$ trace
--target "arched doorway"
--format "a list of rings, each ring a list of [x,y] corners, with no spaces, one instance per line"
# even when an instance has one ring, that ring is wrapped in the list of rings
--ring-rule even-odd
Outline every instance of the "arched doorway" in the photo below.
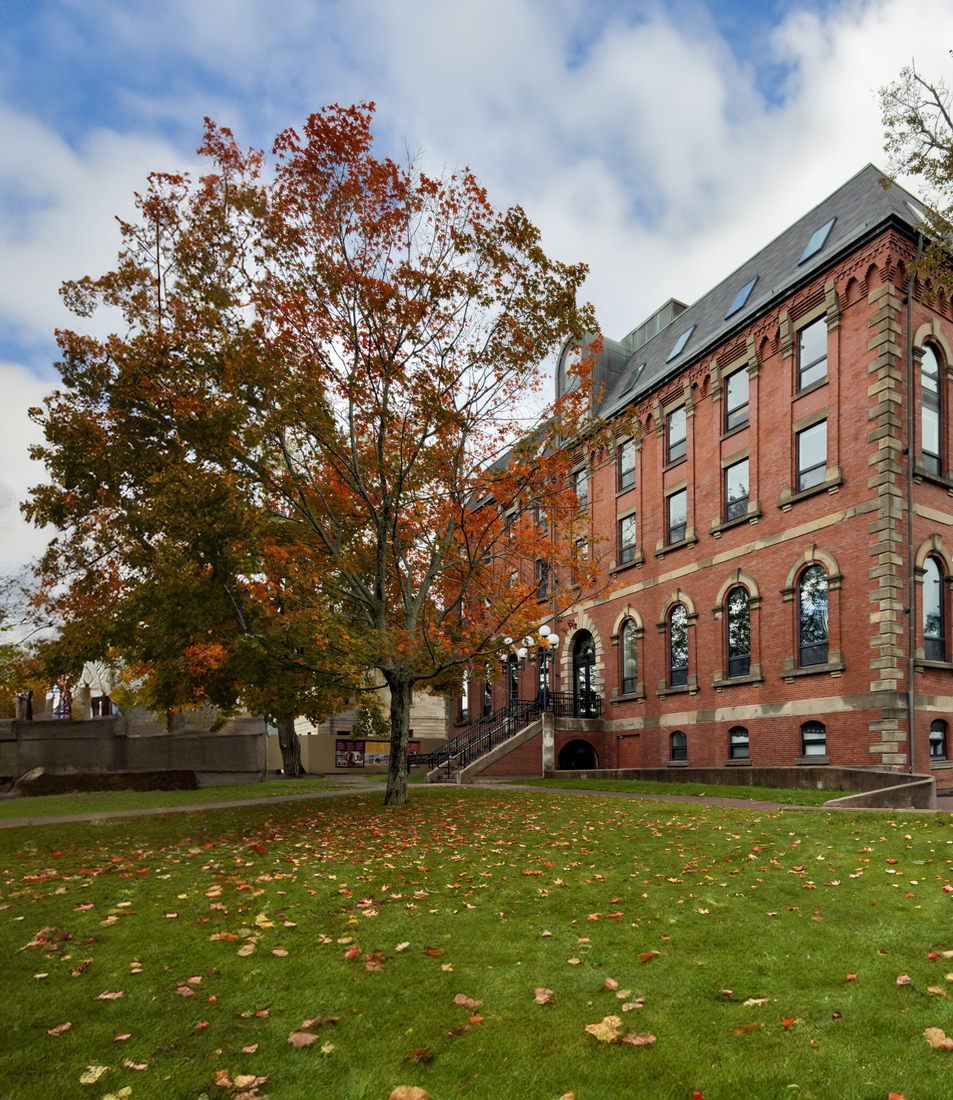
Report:
[[[567,743],[560,751],[557,764],[558,770],[590,770],[598,768],[598,757],[593,747],[587,742],[580,739],[576,739]]]
[[[576,717],[598,717],[599,711],[596,694],[594,690],[595,646],[592,635],[587,631],[579,631],[575,637],[573,647],[573,683],[574,713]]]

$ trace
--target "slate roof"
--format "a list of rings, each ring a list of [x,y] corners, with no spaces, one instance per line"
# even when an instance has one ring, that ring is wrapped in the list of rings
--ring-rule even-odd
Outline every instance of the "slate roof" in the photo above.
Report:
[[[760,313],[835,262],[840,255],[855,248],[861,240],[881,230],[894,217],[916,232],[921,222],[916,214],[923,205],[897,184],[885,190],[879,181],[884,174],[870,163],[683,312],[671,324],[630,356],[619,380],[601,404],[600,414],[607,419],[633,401],[641,400],[724,341],[736,330],[745,328]],[[836,219],[823,247],[803,263],[798,263],[813,233],[832,219]],[[726,320],[725,316],[742,286],[757,276],[756,283],[743,307]],[[668,361],[669,356],[680,337],[692,326],[696,326],[680,354]],[[634,370],[645,364],[633,387],[629,381]]]

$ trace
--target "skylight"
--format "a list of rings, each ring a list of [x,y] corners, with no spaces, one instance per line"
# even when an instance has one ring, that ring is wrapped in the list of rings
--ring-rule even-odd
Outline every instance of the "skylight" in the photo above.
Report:
[[[670,361],[679,355],[684,349],[696,325],[694,324],[684,331],[678,339],[667,358],[666,362]]]
[[[835,216],[813,233],[805,248],[803,253],[798,262],[799,266],[822,249],[826,242],[829,234],[836,220]]]
[[[758,279],[757,275],[738,291],[730,307],[725,316],[725,320],[744,306],[750,294]]]
[[[644,362],[632,371],[628,379],[622,392],[625,393],[632,389],[641,375],[647,363]]]

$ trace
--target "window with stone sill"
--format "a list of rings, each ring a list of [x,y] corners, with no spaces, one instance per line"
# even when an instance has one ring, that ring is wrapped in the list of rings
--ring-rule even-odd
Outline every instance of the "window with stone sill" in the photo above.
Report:
[[[827,468],[827,423],[825,419],[798,433],[796,439],[797,473],[795,490],[799,493],[823,484],[826,478]]]
[[[687,610],[683,604],[676,604],[668,617],[669,687],[683,687],[688,685],[688,617]]]
[[[630,489],[635,483],[635,465],[636,449],[634,440],[628,440],[621,444],[618,450],[619,490]]]
[[[588,483],[589,485],[588,472],[586,469],[576,470],[573,476],[573,486],[577,498],[579,509],[585,509],[588,505]]]
[[[635,559],[637,547],[637,526],[635,514],[622,518],[619,522],[619,556],[620,564],[628,564]]]
[[[929,661],[946,662],[944,598],[944,579],[940,561],[931,554],[924,563],[923,590],[922,604],[923,608],[923,626],[924,658]]]
[[[684,407],[680,407],[669,414],[666,421],[666,462],[670,464],[686,456],[687,451],[686,418],[686,411]]]
[[[751,637],[750,602],[747,590],[741,586],[737,586],[728,593],[725,605],[727,655],[727,678],[731,679],[749,676],[751,667]]]
[[[934,720],[931,724],[929,738],[929,750],[931,762],[947,760],[947,723],[943,720]]]
[[[667,497],[667,520],[668,530],[667,544],[671,545],[681,542],[686,538],[687,528],[687,489],[683,489]]]
[[[926,472],[938,477],[942,476],[941,440],[941,409],[940,364],[936,350],[928,344],[924,347],[921,365],[921,449],[923,464]]]
[[[822,565],[811,564],[801,573],[797,586],[798,642],[798,663],[800,668],[828,664],[828,577]]]
[[[823,723],[816,721],[810,721],[801,725],[801,754],[803,758],[815,756],[826,756],[826,728]]]
[[[724,472],[725,504],[725,523],[744,517],[747,513],[749,494],[749,462],[746,458],[726,468]]]
[[[688,759],[687,750],[687,737],[685,733],[681,731],[674,731],[670,737],[670,759],[675,761]]]
[[[621,674],[622,694],[635,694],[638,689],[638,629],[635,622],[631,619],[626,621],[622,628],[620,640]]]
[[[826,317],[822,317],[800,329],[798,336],[798,393],[827,376],[827,356],[828,334]]]
[[[734,760],[749,759],[749,737],[748,730],[741,726],[734,726],[729,731],[729,759]]]
[[[726,381],[725,416],[725,432],[730,431],[748,423],[749,415],[749,377],[746,369],[742,368],[728,377]]]

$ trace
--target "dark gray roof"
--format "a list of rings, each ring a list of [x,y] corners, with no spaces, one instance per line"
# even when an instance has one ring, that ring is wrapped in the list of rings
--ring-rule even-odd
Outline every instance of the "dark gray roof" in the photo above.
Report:
[[[879,182],[884,173],[870,164],[685,310],[670,325],[629,357],[620,379],[601,404],[600,415],[610,417],[631,402],[640,400],[728,338],[732,332],[745,327],[761,312],[830,265],[841,255],[894,217],[916,230],[921,225],[916,212],[923,207],[912,195],[896,184],[886,189]],[[822,247],[802,263],[798,263],[813,234],[832,219],[836,219]],[[757,276],[756,283],[743,307],[725,319],[739,289]],[[669,356],[681,336],[694,325],[694,330],[680,354],[669,361]],[[645,364],[633,387],[628,384],[634,370]]]

